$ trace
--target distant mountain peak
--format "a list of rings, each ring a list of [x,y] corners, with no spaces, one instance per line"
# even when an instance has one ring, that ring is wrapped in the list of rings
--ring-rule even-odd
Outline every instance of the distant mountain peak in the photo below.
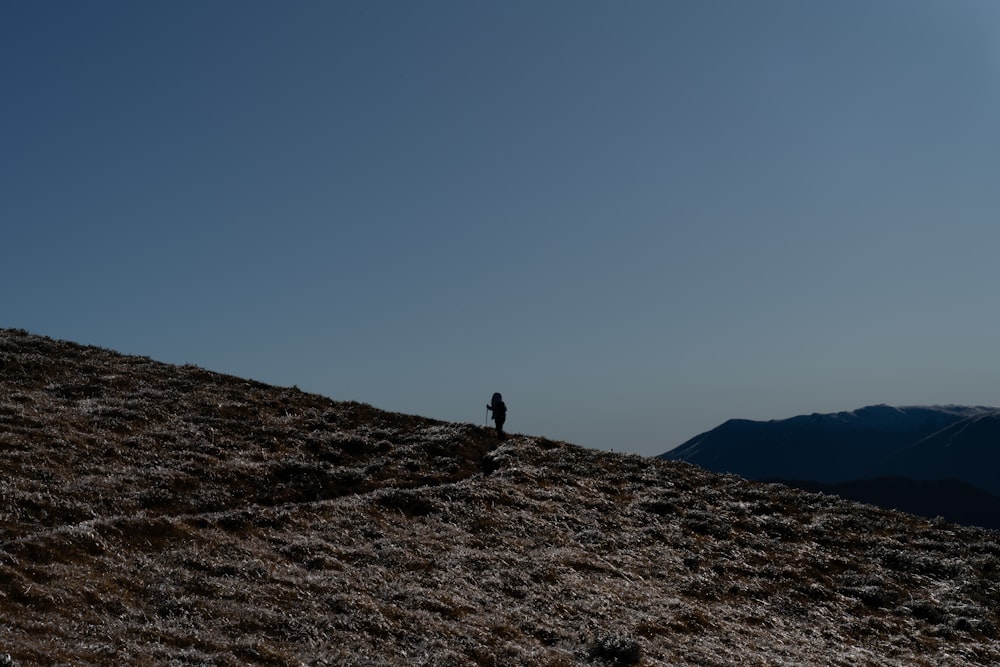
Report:
[[[907,477],[916,480],[934,480],[953,478],[995,495],[1000,495],[1000,409],[984,406],[939,405],[929,406],[893,406],[880,404],[834,413],[816,413],[771,421],[729,420],[716,428],[701,434],[661,456],[666,459],[687,461],[714,471],[732,473],[752,479],[808,480],[829,485],[878,477]]]

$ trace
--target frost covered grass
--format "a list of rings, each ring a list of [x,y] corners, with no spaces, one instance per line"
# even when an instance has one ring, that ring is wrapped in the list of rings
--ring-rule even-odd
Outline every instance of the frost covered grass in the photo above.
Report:
[[[537,438],[514,436],[498,447],[490,430],[400,415],[186,367],[170,366],[12,331],[0,331],[0,457],[6,473],[0,481],[0,647],[18,665],[655,665],[987,665],[1000,663],[997,633],[1000,593],[1000,542],[996,533],[945,524],[663,461],[594,451]]]

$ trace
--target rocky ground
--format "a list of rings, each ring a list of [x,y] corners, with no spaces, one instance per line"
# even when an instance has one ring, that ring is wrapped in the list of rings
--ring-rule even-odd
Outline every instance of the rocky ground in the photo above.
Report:
[[[395,414],[185,366],[181,367],[0,329],[0,649],[15,665],[500,665],[1000,665],[1000,540],[997,533],[936,522],[814,494],[708,473],[691,465],[590,450],[518,434],[499,444],[489,429]]]

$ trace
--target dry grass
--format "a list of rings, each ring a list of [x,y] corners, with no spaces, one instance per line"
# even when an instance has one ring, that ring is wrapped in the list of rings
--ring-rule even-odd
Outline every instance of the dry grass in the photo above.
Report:
[[[235,378],[9,331],[0,331],[0,458],[7,473],[0,482],[0,648],[19,665],[631,665],[987,665],[1000,663],[996,631],[1000,608],[1000,544],[996,533],[938,523],[798,491],[714,474],[683,464],[599,452],[517,435],[498,447],[490,430],[395,414]]]

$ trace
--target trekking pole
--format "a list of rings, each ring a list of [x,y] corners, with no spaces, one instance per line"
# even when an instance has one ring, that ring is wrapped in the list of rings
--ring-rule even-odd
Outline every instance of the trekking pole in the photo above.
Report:
[[[489,406],[487,406],[486,411],[486,415],[484,419],[484,425],[482,426],[486,427],[488,425],[489,413]]]

